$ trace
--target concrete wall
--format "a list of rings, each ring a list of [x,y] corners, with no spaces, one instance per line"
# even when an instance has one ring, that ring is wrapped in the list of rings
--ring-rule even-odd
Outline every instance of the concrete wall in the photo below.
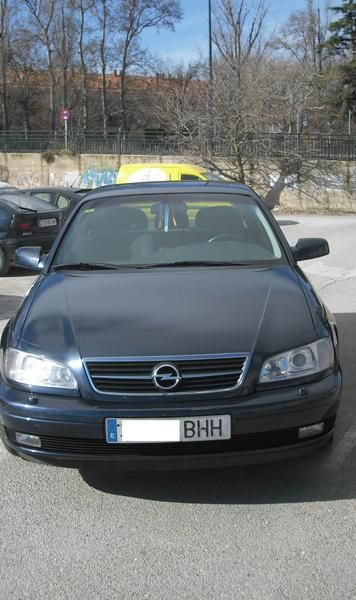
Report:
[[[276,166],[272,164],[259,164],[249,172],[250,184],[264,196],[273,188],[277,189],[282,179],[281,192],[279,199],[279,206],[285,210],[315,212],[356,212],[356,162],[326,161],[308,161],[301,164],[297,172],[285,178],[281,178]]]
[[[124,155],[120,157],[113,155],[73,155],[63,152],[59,155],[27,153],[21,154],[10,154],[0,153],[0,179],[20,188],[53,185],[82,185],[90,187],[93,180],[98,185],[114,182],[120,164],[135,162],[185,162],[184,157],[170,156],[142,156]],[[290,210],[356,212],[356,162],[346,162],[320,161],[301,164],[300,172],[284,179],[279,202],[282,209]],[[249,172],[249,182],[262,196],[278,182],[279,173],[274,164],[265,163],[251,168]],[[190,158],[189,162],[195,161]]]
[[[80,184],[81,176],[89,173],[98,175],[98,179],[106,173],[117,173],[121,164],[132,162],[184,162],[184,158],[167,156],[161,157],[147,155],[139,156],[125,155],[119,156],[108,154],[99,155],[85,154],[73,156],[65,152],[58,154],[46,153],[42,154],[36,153],[0,153],[0,180],[5,181],[19,188],[54,185],[67,186]],[[48,159],[55,159],[49,163]]]

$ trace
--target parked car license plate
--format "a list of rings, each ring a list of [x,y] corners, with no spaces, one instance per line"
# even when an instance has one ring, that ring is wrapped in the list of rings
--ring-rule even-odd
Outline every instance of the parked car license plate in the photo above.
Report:
[[[43,227],[56,226],[57,224],[57,219],[55,218],[48,218],[50,219],[46,219],[38,220],[38,225],[39,227]]]
[[[190,417],[177,418],[137,419],[128,419],[106,418],[106,441],[109,443],[144,443],[187,442],[217,441],[231,438],[231,415],[214,415],[212,416]]]

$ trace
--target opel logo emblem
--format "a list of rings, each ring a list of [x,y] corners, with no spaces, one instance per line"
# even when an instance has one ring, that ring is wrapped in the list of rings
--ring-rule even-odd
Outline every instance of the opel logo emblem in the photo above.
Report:
[[[157,388],[161,390],[168,391],[173,390],[179,383],[181,379],[179,372],[175,366],[170,363],[157,365],[154,369],[152,375],[154,384]]]

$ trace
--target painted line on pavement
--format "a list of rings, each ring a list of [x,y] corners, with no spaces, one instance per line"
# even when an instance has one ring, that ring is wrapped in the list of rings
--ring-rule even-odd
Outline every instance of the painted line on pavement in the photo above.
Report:
[[[356,268],[351,269],[347,269],[339,267],[335,267],[331,265],[328,265],[322,262],[304,266],[303,271],[308,274],[318,275],[322,277],[329,278],[332,280],[342,280],[351,278],[356,277]]]

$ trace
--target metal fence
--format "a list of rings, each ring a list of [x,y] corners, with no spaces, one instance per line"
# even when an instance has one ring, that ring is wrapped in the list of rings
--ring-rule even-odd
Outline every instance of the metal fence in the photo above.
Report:
[[[356,160],[356,136],[317,134],[313,135],[283,134],[260,134],[257,136],[251,136],[252,140],[252,144],[251,153],[253,157],[262,159],[269,158],[289,158],[336,160],[341,160],[345,161]]]
[[[148,135],[136,133],[109,133],[104,137],[102,133],[97,132],[75,133],[69,132],[67,138],[61,133],[46,131],[0,131],[0,152],[17,153],[27,153],[31,152],[40,153],[50,152],[55,153],[66,150],[74,154],[104,154],[167,155],[184,155],[189,149],[188,144],[183,144],[176,141],[169,135]],[[252,133],[245,137],[241,146],[243,155],[247,158],[253,160],[287,158],[297,158],[309,160],[317,159],[332,160],[356,161],[356,135],[341,135],[313,134],[305,135],[278,133]],[[217,141],[210,143],[203,141],[201,151],[206,151],[209,144],[209,152],[215,155],[228,157],[232,154],[231,149],[227,144]]]

